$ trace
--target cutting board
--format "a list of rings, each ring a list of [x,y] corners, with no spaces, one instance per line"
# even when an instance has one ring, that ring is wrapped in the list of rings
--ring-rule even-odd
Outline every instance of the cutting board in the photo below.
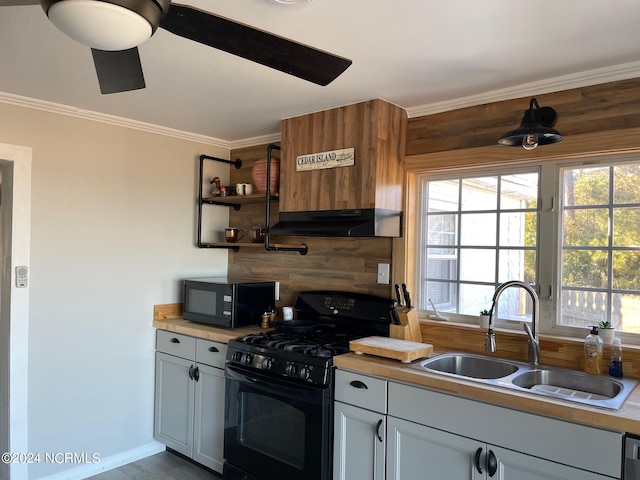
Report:
[[[409,363],[414,360],[420,358],[425,357],[433,351],[433,345],[393,338],[372,336],[348,342],[350,350],[358,354],[369,354],[387,358],[399,360],[403,363]]]

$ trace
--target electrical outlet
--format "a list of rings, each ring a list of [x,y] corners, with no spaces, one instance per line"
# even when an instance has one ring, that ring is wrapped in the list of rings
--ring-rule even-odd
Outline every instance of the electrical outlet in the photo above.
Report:
[[[377,283],[380,284],[389,284],[390,282],[390,264],[383,263],[379,263],[378,266]]]
[[[274,300],[278,301],[280,298],[280,283],[281,282],[277,281],[275,283],[275,298]]]

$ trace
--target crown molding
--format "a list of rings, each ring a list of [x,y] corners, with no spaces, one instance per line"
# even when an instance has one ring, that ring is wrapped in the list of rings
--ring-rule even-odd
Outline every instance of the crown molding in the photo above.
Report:
[[[484,104],[555,92],[594,85],[640,77],[640,62],[629,63],[572,74],[519,85],[514,87],[490,91],[475,95],[413,107],[407,108],[407,115],[411,118],[439,113]]]
[[[1,92],[0,93],[0,103],[4,103],[78,118],[137,130],[179,139],[227,149],[231,149],[231,143],[225,140],[170,128],[117,116],[105,114],[47,101]]]

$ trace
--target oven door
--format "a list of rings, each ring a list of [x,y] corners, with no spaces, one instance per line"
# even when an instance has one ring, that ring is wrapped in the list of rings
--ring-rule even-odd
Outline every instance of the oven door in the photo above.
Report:
[[[226,365],[226,386],[224,448],[226,462],[262,480],[330,480],[331,458],[331,391],[329,386],[319,387],[272,377],[233,365]]]

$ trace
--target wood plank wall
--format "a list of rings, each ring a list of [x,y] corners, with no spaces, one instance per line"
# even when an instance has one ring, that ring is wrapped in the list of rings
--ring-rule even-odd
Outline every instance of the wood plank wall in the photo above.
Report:
[[[308,289],[337,289],[392,296],[390,286],[376,284],[377,263],[391,263],[394,281],[401,281],[407,269],[398,262],[392,263],[392,258],[404,258],[406,246],[403,239],[333,239],[299,237],[286,239],[286,243],[305,242],[309,247],[308,256],[301,256],[297,253],[283,253],[249,249],[229,254],[229,273],[243,274],[262,279],[274,279],[281,282],[281,304],[293,303],[298,291]],[[595,150],[610,151],[616,148],[621,133],[638,131],[640,126],[640,79],[632,79],[535,96],[540,105],[554,107],[559,117],[555,128],[565,136],[562,155],[571,154],[571,148],[583,148],[584,142],[572,142],[571,137],[594,133],[597,138],[588,142]],[[524,111],[528,108],[530,96],[519,99],[492,103],[431,115],[409,119],[407,131],[407,158],[409,169],[414,163],[412,157],[424,164],[429,154],[496,145],[497,139],[504,133],[519,126]],[[484,345],[482,332],[464,328],[451,330],[426,322],[421,325],[425,339],[446,348],[476,350]],[[542,361],[551,364],[580,368],[582,346],[580,340],[559,340],[555,341],[547,340],[542,342]],[[240,170],[231,170],[231,183],[251,182],[251,163],[266,156],[267,145],[232,150],[230,158],[242,158],[246,165]],[[249,227],[265,220],[260,206],[252,206],[237,212],[231,210],[230,221],[232,226]],[[625,346],[625,375],[640,377],[640,348]],[[519,334],[513,343],[507,340],[511,334],[501,333],[503,346],[509,344],[519,350],[512,352],[515,358],[523,358],[525,342]],[[272,218],[277,219],[277,207],[272,211]],[[405,195],[413,195],[410,189]],[[611,137],[602,133],[611,132]]]
[[[376,283],[378,263],[391,263],[392,240],[387,238],[342,238],[278,237],[274,236],[271,243],[284,243],[294,245],[306,244],[309,252],[303,256],[296,252],[268,252],[263,249],[248,248],[229,253],[229,274],[267,280],[275,280],[280,282],[280,301],[276,307],[293,303],[299,291],[331,289],[358,292],[384,296],[391,296],[390,285],[380,285]],[[266,158],[268,144],[233,150],[230,159],[241,158],[244,166],[238,170],[232,168],[230,175],[230,183],[234,184],[243,182],[252,183],[251,168],[256,161]],[[264,205],[243,205],[239,211],[230,210],[230,226],[241,228],[247,230],[265,223]],[[271,225],[278,221],[278,202],[271,202]]]

